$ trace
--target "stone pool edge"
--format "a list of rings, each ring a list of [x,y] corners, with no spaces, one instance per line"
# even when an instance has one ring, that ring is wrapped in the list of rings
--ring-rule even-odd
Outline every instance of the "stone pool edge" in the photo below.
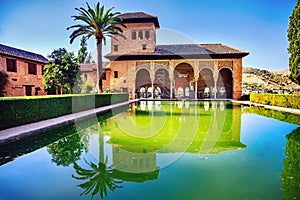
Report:
[[[75,120],[82,119],[86,118],[92,115],[98,114],[112,109],[130,104],[145,99],[137,99],[115,104],[94,109],[66,115],[59,117],[41,121],[24,125],[11,128],[0,131],[0,145],[14,140],[18,140],[22,138],[30,135],[35,132],[48,130],[55,127],[62,125],[71,123]],[[231,102],[249,106],[254,106],[263,107],[267,109],[271,109],[300,115],[300,110],[298,109],[287,108],[275,106],[253,103],[249,101],[243,101],[231,100]]]
[[[6,129],[0,131],[0,144],[8,143],[9,142],[14,140],[18,140],[22,138],[30,135],[35,132],[48,130],[55,127],[71,123],[77,120],[83,119],[93,115],[101,113],[106,111],[133,103],[140,100],[137,99],[110,105],[97,108],[76,113],[74,113],[62,116],[41,121],[23,125]]]
[[[267,109],[270,109],[284,112],[300,115],[300,111],[299,109],[287,108],[283,107],[275,106],[268,105],[255,103],[248,101],[244,101],[232,100],[231,102],[240,104],[245,105],[252,106],[263,107]]]

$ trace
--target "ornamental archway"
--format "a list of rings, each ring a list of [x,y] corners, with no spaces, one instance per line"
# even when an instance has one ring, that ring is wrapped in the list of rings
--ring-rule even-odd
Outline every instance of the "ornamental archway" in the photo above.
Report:
[[[181,63],[177,65],[174,70],[175,89],[175,96],[178,97],[193,97],[194,85],[195,87],[194,80],[194,70],[192,66],[190,64],[186,63]]]
[[[152,90],[151,89],[152,85],[150,75],[150,71],[149,73],[148,69],[140,68],[136,73],[136,82],[135,80],[136,96],[138,98],[147,98],[152,96],[152,94],[149,94],[149,92],[151,93]]]
[[[213,71],[209,68],[202,68],[199,73],[199,77],[197,83],[197,92],[198,90],[197,98],[212,98],[213,96],[214,80]]]
[[[170,98],[170,81],[169,72],[165,69],[161,68],[157,70],[156,69],[154,83],[155,93],[154,97],[166,98]]]
[[[232,98],[233,90],[233,82],[232,73],[231,69],[225,68],[223,68],[219,70],[218,75],[217,88],[217,92],[218,98],[225,98],[230,99]]]

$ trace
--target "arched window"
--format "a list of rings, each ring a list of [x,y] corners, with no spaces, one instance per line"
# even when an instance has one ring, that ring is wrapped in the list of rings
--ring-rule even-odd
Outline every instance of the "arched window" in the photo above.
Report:
[[[189,87],[186,87],[185,90],[185,96],[190,96],[190,94]]]
[[[184,96],[184,91],[182,87],[179,87],[177,93],[178,96]]]
[[[141,40],[143,40],[143,31],[139,31],[138,34],[138,38]]]
[[[132,40],[136,40],[137,36],[137,34],[135,30],[133,30],[132,33]]]
[[[151,31],[147,30],[145,32],[145,39],[148,40],[150,39],[150,32]]]
[[[140,91],[140,97],[142,98],[146,98],[146,89],[143,87],[141,87],[139,93]]]
[[[209,87],[206,87],[204,90],[204,97],[206,98],[210,97],[210,91]]]
[[[152,87],[149,87],[147,91],[147,98],[152,97],[153,89]]]

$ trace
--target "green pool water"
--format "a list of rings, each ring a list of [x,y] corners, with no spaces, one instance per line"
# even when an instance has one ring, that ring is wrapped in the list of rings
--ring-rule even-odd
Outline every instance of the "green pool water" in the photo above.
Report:
[[[228,102],[150,101],[143,101],[132,105],[112,110],[107,113],[96,116],[45,132],[37,133],[30,137],[0,146],[0,200],[28,199],[33,200],[38,199],[160,199],[300,199],[300,137],[299,116],[287,114],[255,107],[242,107]]]

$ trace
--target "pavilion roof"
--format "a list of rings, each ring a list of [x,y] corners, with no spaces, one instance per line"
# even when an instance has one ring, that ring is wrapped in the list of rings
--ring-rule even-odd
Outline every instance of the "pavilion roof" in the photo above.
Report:
[[[96,63],[83,63],[79,64],[79,65],[82,72],[86,72],[97,71],[97,67]],[[110,68],[109,62],[102,62],[102,65],[104,70],[109,69],[109,66]]]
[[[135,60],[144,59],[168,59],[172,58],[174,59],[179,58],[177,59],[188,58],[238,58],[246,56],[250,53],[245,51],[235,48],[222,44],[173,44],[171,45],[156,45],[155,52],[138,52],[136,51],[123,54],[111,53],[106,55],[105,57],[111,60],[124,60],[131,59]]]
[[[119,17],[122,18],[124,23],[137,23],[148,22],[152,22],[154,23],[156,28],[160,28],[160,27],[157,16],[152,15],[144,12],[130,12],[119,15],[121,16]]]

